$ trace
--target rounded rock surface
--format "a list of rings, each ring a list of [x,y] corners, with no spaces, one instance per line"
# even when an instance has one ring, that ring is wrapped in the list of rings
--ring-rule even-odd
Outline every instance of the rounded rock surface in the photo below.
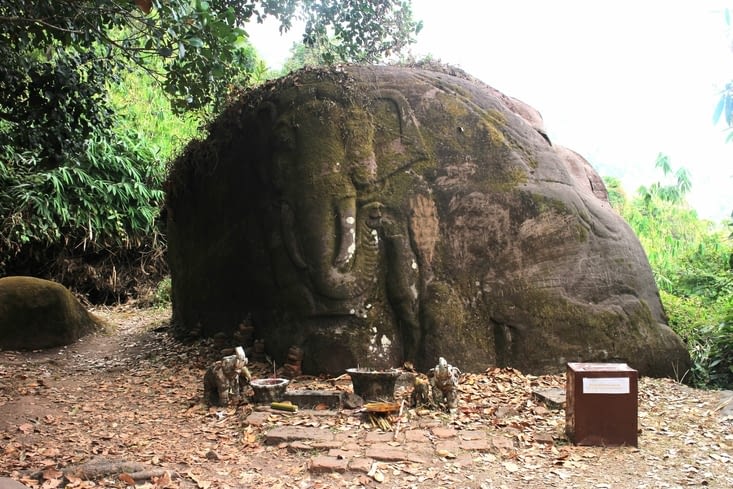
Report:
[[[671,376],[685,372],[691,363],[684,344],[668,327],[648,260],[635,234],[609,204],[602,179],[578,153],[551,145],[535,110],[461,73],[392,66],[348,66],[329,69],[306,69],[244,94],[213,123],[208,139],[192,143],[172,167],[167,187],[169,258],[173,282],[174,329],[182,336],[194,330],[209,336],[222,331],[228,334],[248,315],[273,358],[281,364],[292,344],[303,348],[303,372],[341,373],[348,367],[389,368],[409,361],[424,372],[442,356],[463,371],[480,371],[492,365],[511,366],[532,373],[561,372],[568,361],[625,361],[645,375]]]

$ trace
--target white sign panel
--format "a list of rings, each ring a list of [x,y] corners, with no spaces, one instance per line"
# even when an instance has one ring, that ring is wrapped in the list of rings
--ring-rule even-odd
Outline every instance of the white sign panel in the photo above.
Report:
[[[630,382],[628,377],[619,377],[617,378],[583,378],[583,394],[630,394]]]

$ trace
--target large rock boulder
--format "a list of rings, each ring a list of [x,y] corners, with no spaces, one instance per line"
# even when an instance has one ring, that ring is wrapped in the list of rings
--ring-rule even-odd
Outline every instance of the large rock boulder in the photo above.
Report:
[[[83,336],[98,329],[102,323],[87,311],[67,288],[60,284],[50,281],[31,277],[13,276],[0,279],[0,349],[42,349],[71,344]]]
[[[633,232],[609,205],[601,178],[579,154],[550,144],[537,111],[469,77],[428,70],[381,66],[305,70],[247,93],[214,122],[207,140],[192,143],[172,167],[167,192],[169,259],[172,274],[174,327],[178,334],[232,332],[249,314],[270,355],[281,365],[290,344],[303,348],[305,372],[339,372],[348,367],[388,367],[410,360],[421,369],[432,367],[441,355],[463,370],[482,370],[491,365],[509,365],[534,373],[562,371],[567,361],[626,361],[645,374],[671,375],[689,368],[689,357],[680,339],[668,328],[647,258]]]

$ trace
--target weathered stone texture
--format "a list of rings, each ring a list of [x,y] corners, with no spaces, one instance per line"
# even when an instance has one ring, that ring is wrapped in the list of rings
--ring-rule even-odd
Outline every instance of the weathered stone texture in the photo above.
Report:
[[[0,349],[43,349],[71,344],[83,336],[102,327],[101,321],[89,313],[79,302],[70,291],[60,284],[50,281],[31,277],[13,276],[0,279]]]
[[[269,354],[281,363],[292,344],[304,350],[303,371],[338,373],[351,366],[394,367],[409,359],[424,371],[442,356],[464,371],[478,371],[492,365],[512,366],[533,373],[562,371],[567,361],[626,361],[644,374],[669,375],[686,370],[690,359],[682,342],[668,327],[647,259],[634,233],[609,205],[602,179],[580,155],[549,143],[538,111],[471,78],[419,68],[355,67],[302,71],[247,93],[214,123],[209,139],[192,144],[173,166],[167,192],[169,259],[173,280],[174,319],[176,332],[232,333],[241,320],[251,314],[258,337],[264,338]]]

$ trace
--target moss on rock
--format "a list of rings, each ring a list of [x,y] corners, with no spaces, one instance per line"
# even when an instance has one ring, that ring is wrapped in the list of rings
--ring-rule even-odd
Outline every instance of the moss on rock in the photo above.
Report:
[[[0,278],[0,349],[43,349],[71,344],[86,334],[100,329],[103,325],[101,321],[86,310],[73,295],[70,291],[60,284],[51,281],[30,277],[15,276]]]
[[[258,337],[264,338],[275,361],[282,361],[290,344],[304,348],[304,371],[334,373],[355,366],[395,366],[408,359],[424,370],[443,356],[464,370],[481,370],[495,364],[517,366],[534,372],[559,371],[568,360],[624,359],[644,372],[670,376],[690,363],[685,347],[668,329],[648,262],[636,237],[609,205],[594,170],[578,154],[557,149],[548,140],[536,111],[462,73],[389,66],[350,66],[331,69],[306,69],[246,93],[213,122],[207,141],[192,143],[172,167],[167,194],[169,251],[175,332],[231,333],[243,318],[252,315]]]

